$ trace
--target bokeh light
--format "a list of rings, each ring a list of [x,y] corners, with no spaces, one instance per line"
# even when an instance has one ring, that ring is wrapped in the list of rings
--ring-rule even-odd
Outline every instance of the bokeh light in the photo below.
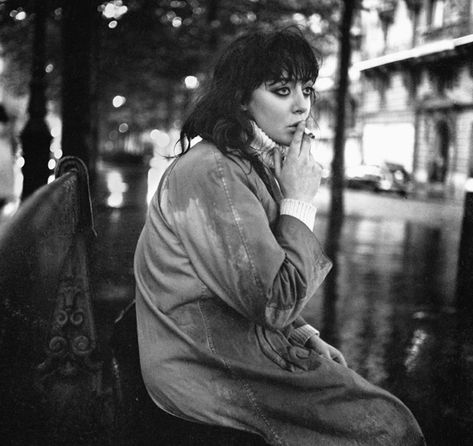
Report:
[[[109,194],[107,200],[107,204],[109,207],[118,208],[122,206],[124,202],[124,193],[128,191],[128,185],[124,181],[122,174],[118,171],[111,171],[107,173],[106,179],[106,183]]]
[[[172,21],[172,23],[171,21],[173,27],[177,28],[181,26],[182,24],[182,18],[180,17],[175,17]]]
[[[198,77],[193,76],[189,75],[191,76],[186,76],[186,77],[184,80],[184,81],[186,88],[190,89],[194,89],[198,87],[199,86],[199,82],[197,78]]]
[[[126,100],[125,96],[117,95],[113,98],[112,103],[115,108],[118,108],[125,104]]]
[[[150,133],[150,136],[155,142],[159,147],[165,147],[169,144],[170,140],[170,138],[168,134],[164,132],[157,129],[153,129]]]
[[[120,18],[128,11],[128,7],[120,0],[116,0],[105,3],[98,8],[102,11],[103,16],[108,19],[116,19],[116,20]]]

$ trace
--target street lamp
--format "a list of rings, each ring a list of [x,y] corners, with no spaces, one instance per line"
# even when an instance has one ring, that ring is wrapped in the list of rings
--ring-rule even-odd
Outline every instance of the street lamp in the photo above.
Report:
[[[46,110],[45,83],[45,41],[47,0],[35,0],[34,5],[35,16],[34,21],[34,29],[32,73],[28,111],[29,118],[20,136],[25,163],[23,167],[23,176],[24,176],[22,197],[23,199],[30,195],[37,189],[47,183],[49,174],[48,162],[50,155],[49,149],[52,138],[45,120]]]

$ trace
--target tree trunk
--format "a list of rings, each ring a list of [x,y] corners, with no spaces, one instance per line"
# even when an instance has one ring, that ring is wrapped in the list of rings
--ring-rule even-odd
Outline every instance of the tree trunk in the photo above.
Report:
[[[343,219],[344,211],[344,203],[343,196],[345,163],[344,159],[345,137],[346,115],[346,107],[348,91],[349,79],[348,73],[351,59],[351,30],[354,14],[356,0],[345,0],[343,3],[342,21],[340,27],[339,61],[338,72],[338,82],[336,94],[336,114],[335,133],[333,150],[332,171],[332,179],[330,213],[331,218]]]
[[[217,24],[216,22],[218,18],[218,14],[219,0],[209,0],[207,6],[207,13],[206,18],[209,29],[208,42],[208,48],[211,55],[214,52],[218,46],[218,37]]]
[[[96,152],[96,128],[92,121],[96,109],[94,103],[96,99],[93,89],[94,85],[92,71],[94,54],[93,47],[93,36],[97,36],[96,29],[97,2],[93,0],[69,0],[64,4],[63,13],[63,24],[62,29],[63,51],[62,100],[62,146],[64,155],[72,155],[81,158],[86,164],[90,171],[94,171],[93,159]]]
[[[340,27],[339,62],[338,71],[338,82],[336,96],[336,114],[335,133],[333,150],[331,196],[325,248],[327,254],[333,263],[333,267],[325,282],[324,291],[323,321],[324,338],[335,345],[339,344],[336,319],[336,310],[338,274],[338,254],[343,225],[344,213],[344,201],[343,197],[345,164],[344,159],[346,108],[349,80],[348,74],[351,56],[351,32],[356,0],[344,0],[343,5],[342,21]]]

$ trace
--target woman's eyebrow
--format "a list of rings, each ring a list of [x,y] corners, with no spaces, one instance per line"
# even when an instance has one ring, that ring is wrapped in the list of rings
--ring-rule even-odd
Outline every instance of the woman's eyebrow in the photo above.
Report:
[[[268,81],[265,83],[269,86],[273,86],[277,84],[284,84],[282,85],[289,83],[291,80],[287,78],[279,78],[279,79]]]

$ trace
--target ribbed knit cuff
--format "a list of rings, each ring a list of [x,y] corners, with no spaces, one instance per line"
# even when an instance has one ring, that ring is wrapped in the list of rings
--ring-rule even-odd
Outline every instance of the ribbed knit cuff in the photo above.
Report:
[[[311,231],[313,231],[315,222],[317,208],[310,203],[304,201],[293,199],[284,199],[281,201],[280,212],[281,215],[289,215],[294,217],[298,219],[304,223]]]
[[[305,345],[306,343],[311,337],[316,336],[320,336],[320,332],[310,325],[306,324],[293,330],[290,334],[290,338],[302,345]]]

